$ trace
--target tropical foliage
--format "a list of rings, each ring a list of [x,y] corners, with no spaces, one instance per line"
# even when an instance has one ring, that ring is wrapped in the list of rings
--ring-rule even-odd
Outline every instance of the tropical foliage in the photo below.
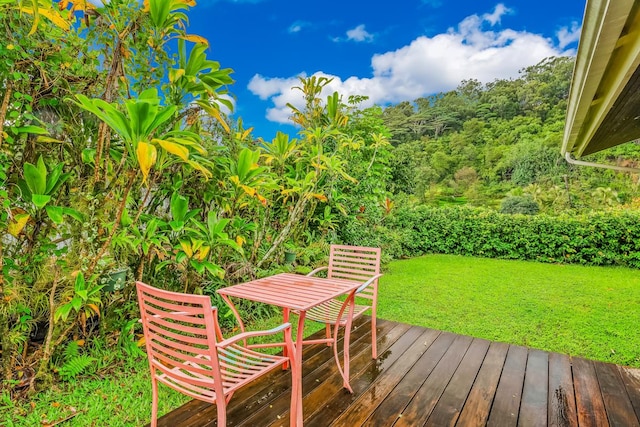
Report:
[[[584,216],[590,209],[637,207],[637,179],[605,172],[569,168],[558,157],[572,62],[570,58],[551,58],[524,70],[520,79],[501,80],[485,85],[475,81],[463,82],[456,90],[387,107],[362,108],[363,96],[346,97],[329,91],[330,78],[316,76],[300,79],[297,87],[304,105],[290,107],[297,134],[278,133],[271,141],[261,138],[231,113],[232,70],[207,57],[208,40],[187,31],[193,0],[111,0],[99,8],[86,1],[0,1],[0,18],[3,22],[0,69],[0,363],[5,388],[19,393],[105,367],[107,362],[92,353],[142,356],[133,281],[141,280],[167,289],[211,295],[220,308],[223,325],[233,326],[215,292],[219,287],[275,272],[308,269],[326,255],[331,242],[382,246],[387,258],[437,252],[603,264],[622,263],[637,267],[635,218],[624,212],[614,216]],[[258,305],[240,306],[248,320],[271,316],[271,308]],[[462,208],[439,209],[434,206],[464,204],[497,209],[504,199],[503,212]],[[284,248],[298,252],[295,265],[282,265]],[[613,153],[633,161],[638,146],[632,145]],[[127,270],[124,288],[114,284],[115,273]],[[551,216],[567,210],[579,218]]]
[[[528,196],[538,204],[542,212],[556,214],[568,209],[585,211],[632,202],[638,195],[637,176],[568,165],[560,155],[573,62],[571,57],[546,58],[535,66],[525,68],[518,79],[500,80],[484,85],[475,80],[463,81],[455,90],[391,106],[384,110],[384,122],[393,134],[391,140],[395,147],[390,189],[395,193],[405,193],[414,196],[418,201],[434,205],[461,203],[498,208],[506,196]],[[640,144],[626,144],[620,148],[593,155],[588,160],[603,163],[637,166],[640,159]]]
[[[187,32],[188,13],[194,2],[183,0],[113,0],[98,8],[85,1],[0,2],[0,19],[5,22],[2,46],[0,132],[2,222],[0,254],[2,305],[0,309],[1,366],[6,388],[25,391],[50,380],[54,372],[64,380],[89,370],[96,361],[85,348],[109,343],[134,356],[141,354],[135,320],[138,314],[133,284],[135,278],[177,291],[214,294],[218,287],[261,275],[280,267],[284,244],[306,250],[301,259],[311,263],[326,252],[323,242],[336,238],[336,228],[356,198],[371,200],[385,196],[385,165],[389,157],[387,135],[378,110],[358,110],[359,98],[345,100],[338,94],[323,95],[328,78],[301,79],[299,88],[307,103],[301,108],[292,107],[292,118],[301,128],[297,138],[280,133],[271,142],[261,139],[228,116],[232,104],[226,89],[232,82],[232,71],[207,57],[208,40]],[[128,269],[126,285],[121,290],[111,284],[113,270]],[[266,307],[244,307],[249,318],[271,314]]]

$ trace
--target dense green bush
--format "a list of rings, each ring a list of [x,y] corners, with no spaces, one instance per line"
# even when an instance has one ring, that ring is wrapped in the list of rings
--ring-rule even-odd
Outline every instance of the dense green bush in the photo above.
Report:
[[[538,213],[540,209],[536,201],[529,197],[519,196],[512,196],[504,199],[501,204],[500,212],[504,214],[517,214],[534,215]]]
[[[433,253],[453,254],[494,258],[530,260],[558,263],[575,263],[589,265],[618,265],[640,268],[640,212],[615,210],[578,215],[567,214],[559,216],[538,215],[534,216],[516,214],[509,215],[482,208],[457,207],[439,208],[407,205],[399,208],[376,227],[355,223],[343,231],[345,241],[355,240],[360,244],[380,244],[385,252],[394,258]]]

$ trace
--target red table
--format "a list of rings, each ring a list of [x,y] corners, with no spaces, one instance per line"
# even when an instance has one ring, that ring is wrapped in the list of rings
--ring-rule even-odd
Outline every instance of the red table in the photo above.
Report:
[[[244,325],[230,297],[234,297],[277,306],[282,308],[285,323],[289,321],[289,315],[292,310],[299,313],[298,326],[294,347],[292,370],[292,380],[291,425],[302,426],[303,421],[302,400],[302,347],[304,343],[329,342],[325,339],[310,341],[304,341],[304,323],[307,311],[319,304],[343,295],[348,295],[342,309],[349,313],[344,335],[343,369],[341,368],[338,354],[337,345],[334,345],[334,356],[343,379],[344,386],[350,391],[349,378],[349,342],[353,311],[355,292],[361,283],[349,280],[312,277],[288,273],[283,273],[220,289],[217,291],[228,304],[238,320],[242,331],[245,331]],[[334,337],[337,337],[338,325],[335,325]]]

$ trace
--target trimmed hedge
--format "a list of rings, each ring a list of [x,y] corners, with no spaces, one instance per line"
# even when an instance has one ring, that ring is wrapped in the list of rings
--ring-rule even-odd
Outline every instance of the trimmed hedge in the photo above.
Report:
[[[511,215],[480,208],[458,207],[436,208],[427,206],[401,207],[377,227],[355,224],[343,230],[343,240],[357,244],[369,244],[381,246],[393,257],[415,256],[427,253],[454,254],[494,258],[530,260],[557,263],[574,263],[588,265],[616,265],[640,268],[640,213],[633,211],[611,211],[577,215],[548,216],[544,215]]]

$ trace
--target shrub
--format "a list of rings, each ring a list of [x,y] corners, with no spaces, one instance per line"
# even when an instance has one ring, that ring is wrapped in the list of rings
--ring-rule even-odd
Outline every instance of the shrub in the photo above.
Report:
[[[500,212],[504,214],[517,214],[534,215],[539,212],[540,208],[536,201],[528,197],[520,196],[513,196],[503,199],[501,206]]]
[[[355,222],[341,231],[340,237],[343,241],[355,244],[380,245],[386,253],[394,257],[417,256],[426,253],[453,254],[494,258],[529,260],[558,263],[574,263],[588,265],[617,265],[640,268],[640,212],[615,210],[578,215],[509,215],[482,208],[456,207],[437,208],[422,205],[418,206],[405,205],[399,208],[385,220],[385,227],[372,227]]]

